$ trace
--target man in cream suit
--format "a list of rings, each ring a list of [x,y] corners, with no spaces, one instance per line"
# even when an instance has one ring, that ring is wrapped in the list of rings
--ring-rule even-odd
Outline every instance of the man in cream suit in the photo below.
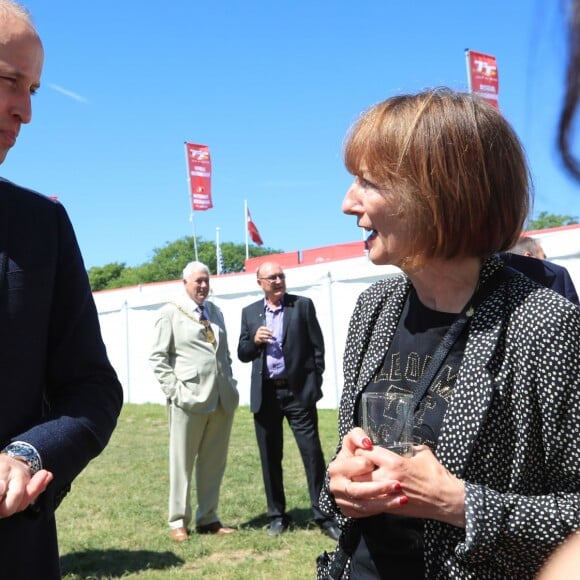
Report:
[[[179,300],[169,303],[162,308],[155,325],[154,347],[150,359],[155,374],[167,399],[169,411],[170,441],[169,449],[170,465],[169,524],[171,538],[178,542],[186,541],[192,516],[190,495],[192,471],[195,463],[195,480],[198,504],[195,516],[197,533],[232,534],[234,529],[222,526],[217,514],[220,486],[224,474],[232,423],[239,396],[233,376],[224,320],[221,311],[207,299],[210,287],[208,267],[200,262],[190,262],[183,271],[184,294]]]

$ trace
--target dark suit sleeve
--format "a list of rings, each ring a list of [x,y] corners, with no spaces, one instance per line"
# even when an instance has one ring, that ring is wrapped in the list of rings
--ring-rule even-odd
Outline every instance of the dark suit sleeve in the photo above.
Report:
[[[31,364],[44,364],[44,400],[44,411],[39,422],[22,433],[13,434],[10,439],[28,441],[39,451],[45,468],[54,473],[55,478],[45,494],[49,506],[54,507],[62,497],[72,481],[94,456],[101,452],[110,438],[122,406],[122,388],[108,359],[101,336],[98,318],[87,275],[73,229],[63,207],[55,203],[56,258],[51,262],[52,278],[46,280],[47,288],[45,292],[34,296],[38,314],[46,312],[46,336],[38,339],[38,345],[31,345]]]
[[[262,346],[257,346],[254,342],[254,336],[258,326],[254,323],[250,323],[251,314],[254,309],[254,305],[242,309],[241,328],[238,345],[237,354],[240,361],[245,362],[250,362],[261,356]]]
[[[307,304],[306,322],[307,324],[314,357],[317,375],[320,377],[320,381],[325,368],[325,351],[323,335],[312,300],[308,299]]]

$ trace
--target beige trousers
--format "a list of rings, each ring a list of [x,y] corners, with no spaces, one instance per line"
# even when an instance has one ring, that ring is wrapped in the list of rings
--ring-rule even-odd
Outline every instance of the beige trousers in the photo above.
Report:
[[[172,528],[184,527],[188,528],[192,520],[191,496],[192,474],[195,465],[195,486],[197,494],[197,507],[195,517],[195,526],[205,525],[218,521],[218,507],[220,488],[225,470],[229,443],[234,413],[226,413],[219,403],[214,412],[207,414],[189,413],[171,404],[169,408],[169,428],[170,432],[169,455],[170,481],[168,525]]]

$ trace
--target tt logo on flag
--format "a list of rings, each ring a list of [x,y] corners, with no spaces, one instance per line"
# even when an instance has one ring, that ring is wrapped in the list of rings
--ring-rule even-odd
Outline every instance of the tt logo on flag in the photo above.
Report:
[[[492,65],[487,61],[475,59],[474,63],[476,66],[476,72],[484,74],[486,76],[496,76],[497,67]]]
[[[209,159],[209,153],[207,150],[191,149],[189,150],[192,159],[199,161],[208,161]]]

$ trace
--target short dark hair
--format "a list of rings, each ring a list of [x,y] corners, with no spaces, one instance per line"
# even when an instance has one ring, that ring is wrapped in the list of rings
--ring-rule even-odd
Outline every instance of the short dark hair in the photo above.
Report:
[[[440,87],[412,95],[395,96],[373,106],[356,121],[346,137],[344,155],[346,168],[354,175],[361,176],[364,170],[380,186],[395,191],[399,199],[401,213],[413,233],[408,250],[407,264],[420,264],[426,259],[477,256],[483,257],[511,248],[517,241],[531,206],[531,179],[523,149],[514,131],[498,110],[477,96]]]

